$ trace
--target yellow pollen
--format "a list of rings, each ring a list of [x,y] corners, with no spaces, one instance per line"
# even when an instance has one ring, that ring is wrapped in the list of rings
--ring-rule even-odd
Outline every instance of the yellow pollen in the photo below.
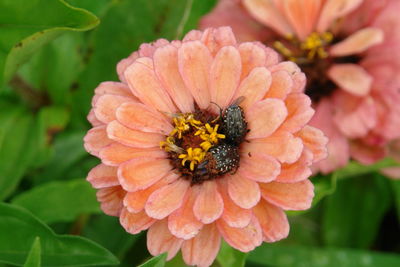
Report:
[[[197,164],[201,162],[204,159],[205,153],[201,148],[194,148],[194,149],[190,147],[190,148],[187,149],[185,154],[181,154],[178,156],[181,160],[182,158],[182,167],[188,161],[190,161],[190,170],[193,171],[194,169],[195,164]]]
[[[220,134],[218,132],[219,125],[217,124],[216,124],[213,129],[207,122],[204,129],[204,127],[199,129],[198,130],[195,134],[195,135],[199,135],[200,137],[203,141],[200,145],[205,151],[208,151],[213,145],[218,144],[219,139],[224,139],[226,135]]]

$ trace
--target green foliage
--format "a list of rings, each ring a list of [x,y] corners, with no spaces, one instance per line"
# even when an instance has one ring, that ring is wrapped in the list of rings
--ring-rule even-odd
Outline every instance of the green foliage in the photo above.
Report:
[[[85,31],[93,28],[99,23],[98,19],[92,14],[85,10],[73,7],[61,0],[56,1],[52,0],[34,0],[30,1],[16,0],[4,0],[0,2],[0,10],[2,10],[0,17],[0,34],[1,38],[0,47],[0,82],[3,80],[9,80],[18,67],[23,63],[39,48],[57,37],[64,32],[69,31]]]
[[[217,258],[218,263],[223,267],[241,267],[245,266],[245,262],[246,260],[247,254],[234,249],[224,242],[222,242],[221,248]]]
[[[146,262],[140,265],[139,267],[163,267],[165,266],[165,262],[167,254],[166,256],[165,252],[164,254],[162,254],[152,258]]]
[[[55,234],[50,228],[30,213],[22,208],[13,205],[1,203],[0,206],[0,237],[0,262],[3,262],[16,265],[23,265],[24,261],[29,253],[31,245],[38,236],[42,245],[42,266],[56,266],[111,265],[118,264],[118,260],[109,252],[105,249],[97,244],[87,239],[78,236],[60,235]]]
[[[89,213],[97,213],[100,211],[98,202],[96,201],[95,191],[87,181],[83,179],[75,179],[77,180],[65,181],[58,181],[47,183],[20,194],[15,198],[13,199],[12,203],[25,208],[31,212],[40,219],[46,223],[63,222],[70,222],[77,218],[77,215]]]
[[[41,265],[41,251],[40,238],[38,237],[36,237],[29,252],[28,256],[23,266],[26,267],[40,267]]]

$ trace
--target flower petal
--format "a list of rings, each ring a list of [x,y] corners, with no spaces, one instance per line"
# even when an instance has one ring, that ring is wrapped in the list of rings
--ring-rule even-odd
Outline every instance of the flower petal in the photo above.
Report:
[[[358,96],[363,96],[367,95],[370,91],[372,82],[372,77],[363,68],[358,65],[354,64],[335,64],[328,70],[328,74],[329,78],[333,80],[339,87],[351,94]]]
[[[195,216],[193,211],[193,207],[196,199],[199,192],[200,187],[194,186],[189,188],[186,194],[186,198],[182,204],[181,207],[174,211],[168,218],[168,227],[170,231],[174,236],[187,240],[192,238],[197,235],[200,230],[203,226],[203,225]]]
[[[271,84],[271,74],[269,70],[264,67],[258,67],[253,69],[250,73],[241,83],[233,98],[236,99],[241,96],[245,97],[243,101],[241,102],[240,106],[246,110],[252,106],[253,104],[262,99],[267,92]]]
[[[377,28],[369,27],[360,30],[351,35],[344,40],[332,46],[329,52],[329,54],[336,57],[347,56],[364,52],[372,46],[376,45],[382,42],[384,38],[384,34],[382,30]]]
[[[275,179],[280,172],[280,165],[278,161],[274,158],[269,155],[259,147],[254,142],[249,144],[245,144],[243,150],[241,157],[240,167],[238,171],[243,177],[254,181],[261,182],[269,182]],[[253,146],[249,145],[253,143]]]
[[[167,224],[167,220],[161,220],[163,221],[158,221],[151,226],[147,233],[147,246],[150,253],[154,256],[167,252],[168,253],[167,260],[172,259],[177,253],[181,247],[183,240],[175,237],[169,232]]]
[[[99,164],[91,170],[88,174],[87,179],[91,184],[96,189],[114,186],[120,185],[117,177],[117,168],[115,167],[108,166],[103,164]]]
[[[253,42],[246,42],[241,44],[240,44],[238,48],[240,53],[242,64],[242,69],[241,80],[249,75],[249,74],[254,68],[259,67],[263,67],[265,66],[266,58],[266,54],[262,47],[261,47],[257,45]]]
[[[262,235],[262,231],[259,222],[253,217],[250,223],[246,227],[242,228],[235,228],[231,227],[223,220],[218,220],[217,223],[218,228],[225,241],[231,246],[236,249],[243,252],[248,252],[253,250],[257,246],[261,245],[263,239]]]
[[[285,238],[288,236],[290,227],[286,214],[283,210],[271,204],[266,201],[262,200],[258,205],[253,208],[253,211],[261,226],[263,233],[265,241],[270,242],[275,242]]]
[[[166,120],[163,115],[158,112],[153,111],[146,106],[140,103],[130,102],[122,104],[117,110],[116,113],[116,117],[121,124],[132,129],[147,132],[157,133],[167,135],[173,130],[171,123]]]
[[[178,49],[172,45],[167,45],[163,47],[156,50],[154,54],[154,66],[156,73],[164,87],[167,91],[181,112],[186,113],[194,111],[194,101],[192,96],[190,92],[186,87],[182,78],[179,72],[178,61]]]
[[[242,208],[247,209],[254,207],[259,201],[261,196],[259,187],[257,182],[243,177],[238,173],[236,173],[228,178],[228,192],[230,197],[233,201],[237,205]]]
[[[313,185],[309,180],[305,180],[297,183],[283,183],[273,182],[264,184],[260,184],[260,187],[263,198],[272,204],[273,204],[286,210],[305,210],[311,207],[312,200],[314,196]]]
[[[266,137],[274,133],[277,128],[283,123],[287,115],[288,115],[286,107],[283,101],[276,99],[266,99],[256,103],[247,111],[246,118],[248,122],[248,127],[250,130],[246,137],[247,139],[262,138]]]
[[[84,146],[86,150],[86,151],[95,156],[97,156],[101,149],[107,146],[112,143],[112,140],[108,138],[106,130],[106,126],[102,125],[103,126],[98,126],[91,129],[87,133],[84,138]]]
[[[92,106],[96,106],[95,105],[99,97],[106,94],[111,95],[121,96],[128,97],[132,99],[132,101],[136,101],[138,100],[131,92],[126,84],[118,82],[101,82],[95,89],[95,95],[92,100]]]
[[[287,72],[290,76],[293,82],[292,93],[300,93],[304,92],[305,87],[306,83],[306,77],[304,73],[301,70],[298,65],[293,62],[289,61],[285,61],[271,66],[270,65],[269,69],[272,73],[283,70]]]
[[[219,111],[219,107],[225,107],[229,105],[233,97],[238,86],[241,72],[241,60],[240,55],[238,51],[235,47],[231,46],[227,46],[220,49],[216,55],[213,62],[211,66],[210,75],[210,83],[211,101],[217,104],[219,106],[213,105],[212,109],[217,112]]]
[[[201,38],[201,42],[205,44],[208,48],[212,55],[215,56],[221,48],[229,46],[236,46],[236,40],[235,36],[232,31],[231,27],[230,27],[224,26],[226,27],[211,28],[205,29],[203,33]]]
[[[189,240],[183,242],[182,247],[182,255],[184,260],[186,264],[190,265],[203,266],[210,266],[213,262],[217,255],[220,248],[221,237],[215,224],[210,224],[204,226],[202,230],[193,238]]]
[[[193,209],[194,214],[198,220],[205,224],[209,224],[216,220],[222,215],[223,209],[223,201],[221,196],[217,189],[217,185],[215,181],[207,181],[200,185],[201,187],[200,191],[196,199],[194,204]]]
[[[310,177],[312,173],[310,167],[313,161],[313,154],[309,149],[304,149],[300,157],[296,162],[289,164],[282,164],[281,168],[281,172],[276,178],[275,182],[286,183],[294,183],[302,181]]]
[[[156,222],[157,221],[150,217],[143,211],[142,211],[138,213],[133,213],[129,212],[126,208],[123,208],[120,217],[120,222],[121,224],[127,232],[133,234],[137,234],[144,230],[148,229],[148,228]]]
[[[169,173],[172,168],[169,159],[145,158],[136,158],[120,165],[118,171],[118,177],[121,185],[125,190],[130,191],[134,191],[147,188]]]
[[[112,216],[119,216],[121,211],[123,207],[123,199],[126,193],[121,187],[122,186],[114,186],[112,187],[102,188],[97,191],[96,195],[97,199],[101,204],[101,208],[105,214]]]
[[[210,104],[211,99],[208,84],[210,67],[212,62],[212,58],[211,54],[206,46],[199,41],[190,41],[182,44],[178,51],[178,60],[179,70],[186,86],[191,93],[196,102],[201,109],[206,109]]]
[[[115,113],[117,108],[122,104],[127,102],[131,102],[132,98],[124,96],[114,95],[110,94],[106,94],[104,95],[103,95],[98,98],[94,107],[94,112],[96,116],[97,119],[104,123],[108,123],[116,119]]]
[[[154,133],[147,133],[140,131],[134,130],[126,127],[117,121],[113,121],[107,125],[107,134],[109,138],[113,140],[121,143],[125,145],[135,147],[142,148],[146,148],[159,147],[160,142],[164,140],[165,138],[163,135]]]
[[[327,150],[326,146],[328,142],[328,139],[321,130],[318,129],[311,126],[306,125],[303,129],[296,133],[296,136],[300,137],[306,148],[307,148],[312,152],[313,156],[313,161],[316,162],[326,158],[327,156]]]
[[[179,179],[153,192],[149,197],[146,204],[145,209],[146,213],[151,217],[159,220],[164,218],[170,214],[181,206],[185,196],[186,192],[190,185],[188,181],[183,179]]]
[[[265,98],[277,98],[282,99],[284,100],[288,94],[292,91],[293,85],[293,80],[292,80],[290,75],[287,71],[283,70],[279,70],[281,71],[276,71],[271,74],[272,76],[272,82],[270,87],[268,91],[265,96]]]
[[[160,150],[158,147],[152,148],[137,148],[126,146],[117,142],[115,142],[105,147],[100,151],[99,156],[101,158],[102,162],[108,165],[113,166],[117,166],[124,162],[128,161],[135,158],[142,157],[164,158],[168,158],[168,154],[164,151]]]
[[[383,146],[369,145],[364,142],[361,141],[363,140],[355,140],[350,143],[350,153],[353,158],[361,163],[361,164],[368,165],[372,164],[382,159],[386,156],[387,152],[386,150],[387,148]]]
[[[152,59],[148,58],[139,58],[126,69],[125,74],[126,79],[133,93],[145,104],[152,107],[153,109],[158,110],[165,112],[175,113],[177,110],[165,89],[163,88],[155,74],[153,69],[148,67],[153,65]]]
[[[296,94],[291,94],[287,97],[285,101],[288,112],[287,117],[285,121],[279,129],[279,130],[284,131],[288,131],[292,133],[299,131],[302,128],[308,123],[314,114],[314,111],[311,106],[311,101],[309,97],[301,93],[294,93]]]

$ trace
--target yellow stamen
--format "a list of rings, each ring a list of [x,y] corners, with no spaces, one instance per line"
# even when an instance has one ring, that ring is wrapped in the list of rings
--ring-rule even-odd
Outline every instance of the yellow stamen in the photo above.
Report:
[[[184,166],[187,161],[190,161],[190,170],[193,171],[196,164],[200,163],[203,159],[205,155],[205,152],[200,148],[196,148],[194,149],[190,147],[186,150],[186,154],[181,154],[177,157],[181,159],[182,159],[182,166]]]

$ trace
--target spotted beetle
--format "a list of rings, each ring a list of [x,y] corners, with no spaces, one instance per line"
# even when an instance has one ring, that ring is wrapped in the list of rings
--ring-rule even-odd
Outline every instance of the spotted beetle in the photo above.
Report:
[[[226,108],[223,112],[221,111],[222,128],[222,132],[226,135],[226,141],[235,145],[239,145],[243,141],[245,136],[248,131],[247,127],[247,123],[244,116],[244,110],[238,105],[244,100],[244,96],[241,96],[234,101],[231,105]]]

